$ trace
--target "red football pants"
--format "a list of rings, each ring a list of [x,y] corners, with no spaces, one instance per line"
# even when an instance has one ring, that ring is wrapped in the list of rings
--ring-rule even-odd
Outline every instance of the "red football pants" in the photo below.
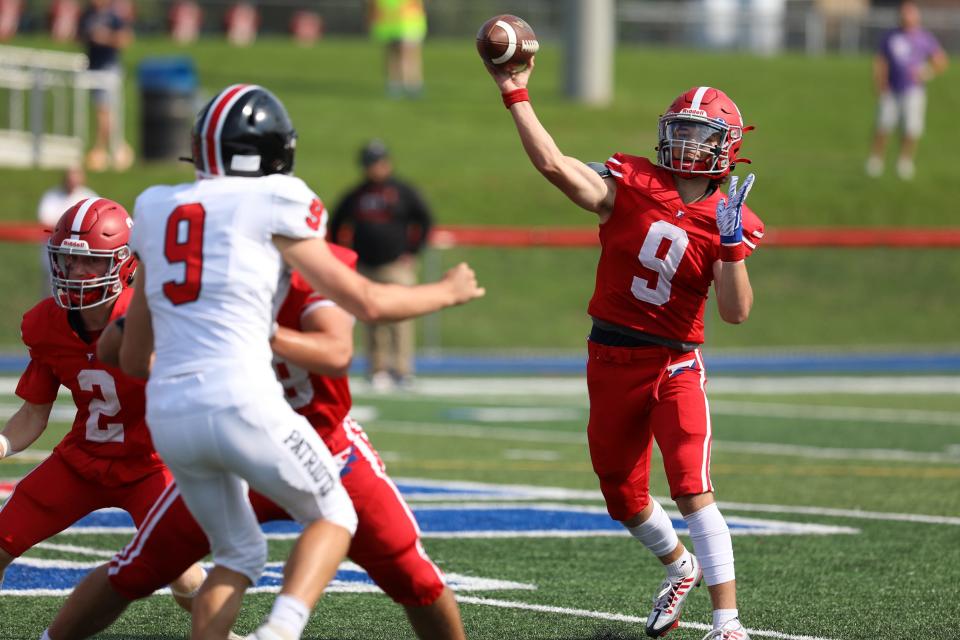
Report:
[[[418,527],[411,511],[386,473],[383,464],[360,426],[348,417],[343,424],[350,446],[333,457],[346,462],[341,472],[341,479],[354,504],[358,517],[358,526],[348,554],[349,558],[365,569],[375,583],[395,601],[405,606],[427,606],[437,600],[445,586],[441,572],[426,555],[420,544]],[[209,552],[209,542],[187,508],[174,485],[157,503],[130,544],[110,561],[109,577],[114,590],[131,600],[141,598],[166,585]],[[248,496],[260,522],[291,518],[280,507],[252,490]]]
[[[159,495],[173,479],[165,467],[152,472],[135,482],[114,487],[106,487],[81,476],[71,469],[56,451],[17,484],[12,494],[0,510],[0,548],[16,558],[36,544],[62,531],[93,511],[108,507],[122,508],[129,513],[138,528]]]
[[[649,502],[649,477],[652,442],[655,438],[662,455],[672,498],[713,491],[709,473],[711,430],[709,408],[704,389],[706,376],[699,350],[686,353],[662,347],[613,347],[588,342],[587,380],[590,402],[588,437],[592,465],[598,477],[610,517],[622,522],[639,513]]]

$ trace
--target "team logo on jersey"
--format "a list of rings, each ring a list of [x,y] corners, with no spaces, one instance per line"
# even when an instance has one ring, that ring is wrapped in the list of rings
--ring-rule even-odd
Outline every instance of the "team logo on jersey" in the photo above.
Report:
[[[681,210],[678,210],[676,214],[676,218],[679,219],[683,218],[685,216],[685,212]]]

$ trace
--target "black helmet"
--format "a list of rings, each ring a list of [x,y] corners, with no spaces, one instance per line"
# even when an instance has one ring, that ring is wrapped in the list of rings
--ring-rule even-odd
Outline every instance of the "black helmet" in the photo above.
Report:
[[[272,93],[260,86],[239,84],[230,86],[218,93],[199,113],[192,131],[192,161],[198,172],[205,177],[225,176],[257,177],[278,173],[289,174],[293,171],[296,133],[284,106]]]

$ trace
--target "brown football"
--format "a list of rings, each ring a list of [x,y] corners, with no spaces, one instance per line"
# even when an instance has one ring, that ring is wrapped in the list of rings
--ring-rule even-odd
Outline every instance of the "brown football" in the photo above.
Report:
[[[539,48],[539,43],[534,32],[527,22],[516,16],[508,14],[493,16],[483,24],[478,32],[476,42],[477,50],[482,58],[495,66],[512,71],[520,71],[527,65],[531,57],[536,54]]]

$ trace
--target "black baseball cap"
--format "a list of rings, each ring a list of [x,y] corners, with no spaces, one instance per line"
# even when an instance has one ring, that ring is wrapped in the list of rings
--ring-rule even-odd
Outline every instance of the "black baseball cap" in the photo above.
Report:
[[[389,153],[385,144],[380,139],[374,139],[365,144],[360,151],[359,161],[361,165],[365,168],[385,158],[389,157]]]

